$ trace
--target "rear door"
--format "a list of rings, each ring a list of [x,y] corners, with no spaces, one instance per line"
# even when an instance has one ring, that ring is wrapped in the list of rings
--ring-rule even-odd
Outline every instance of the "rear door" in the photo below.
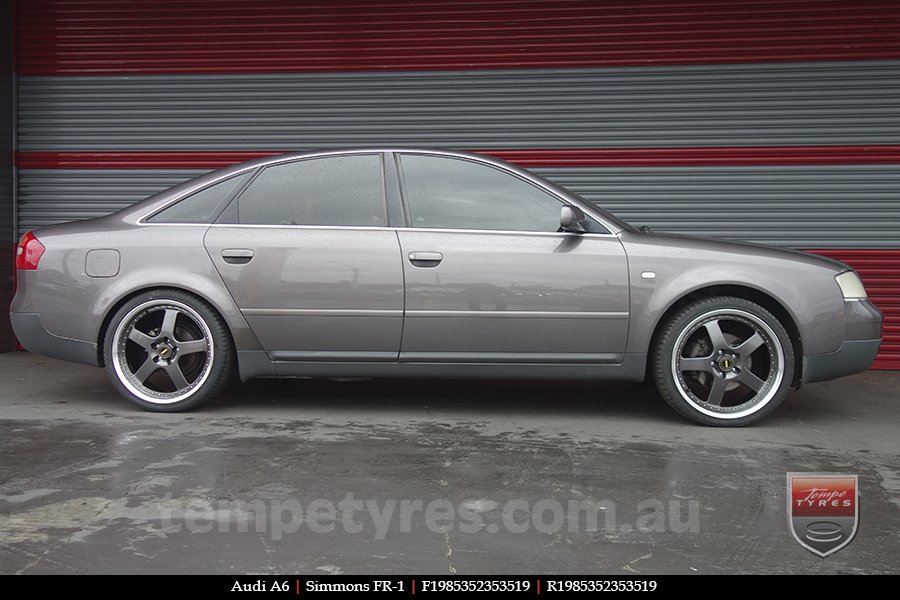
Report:
[[[209,229],[204,244],[232,296],[271,359],[289,361],[397,361],[403,320],[403,274],[396,232],[387,226],[381,153],[325,156],[272,165],[264,168],[229,206],[220,221]]]

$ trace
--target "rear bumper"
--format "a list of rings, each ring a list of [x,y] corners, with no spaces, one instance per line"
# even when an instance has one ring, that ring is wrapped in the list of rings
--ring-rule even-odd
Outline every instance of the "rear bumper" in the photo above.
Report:
[[[881,343],[883,316],[877,308],[865,299],[858,301],[845,301],[845,339],[840,347],[834,352],[804,357],[802,383],[808,383],[830,380],[860,372],[869,368],[874,361]]]
[[[33,313],[10,312],[10,318],[13,330],[18,341],[29,351],[49,357],[95,366],[99,366],[99,361],[97,347],[95,343],[57,336],[47,331],[40,319],[40,315]]]

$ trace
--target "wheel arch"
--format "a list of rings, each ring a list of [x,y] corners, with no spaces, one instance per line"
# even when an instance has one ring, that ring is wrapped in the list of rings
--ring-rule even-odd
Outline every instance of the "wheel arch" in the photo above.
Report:
[[[671,303],[662,313],[654,325],[650,341],[651,348],[655,347],[663,329],[676,312],[688,304],[703,299],[724,296],[738,297],[758,304],[774,315],[779,321],[788,333],[795,357],[795,367],[792,382],[792,387],[799,387],[802,380],[802,372],[803,340],[795,317],[785,305],[773,296],[757,288],[741,284],[715,284],[702,287],[685,293]]]
[[[223,312],[213,301],[194,290],[177,285],[168,285],[159,284],[155,285],[147,285],[138,289],[132,290],[122,296],[117,300],[110,304],[104,315],[96,337],[97,343],[98,363],[100,367],[105,367],[105,341],[108,330],[114,316],[129,301],[142,294],[159,290],[172,290],[187,294],[204,303],[219,316],[226,325],[227,331],[232,343],[235,344],[235,337],[230,323]]]

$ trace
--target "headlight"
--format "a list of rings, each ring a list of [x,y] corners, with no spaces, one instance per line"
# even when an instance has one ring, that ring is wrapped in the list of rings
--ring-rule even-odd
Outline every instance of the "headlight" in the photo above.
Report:
[[[835,279],[842,292],[844,299],[863,299],[867,298],[867,293],[863,284],[855,271],[846,271],[836,276]]]

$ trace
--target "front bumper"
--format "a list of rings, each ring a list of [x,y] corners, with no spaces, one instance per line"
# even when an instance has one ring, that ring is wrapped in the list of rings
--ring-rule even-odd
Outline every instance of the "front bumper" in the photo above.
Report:
[[[99,366],[97,343],[57,336],[46,330],[38,314],[28,313],[10,312],[10,318],[13,330],[18,341],[29,351],[49,357],[95,366]]]
[[[845,339],[840,347],[834,352],[816,355],[804,356],[802,382],[807,383],[830,380],[860,372],[869,368],[874,361],[879,349],[882,339],[883,316],[879,310],[867,300],[845,301]]]

